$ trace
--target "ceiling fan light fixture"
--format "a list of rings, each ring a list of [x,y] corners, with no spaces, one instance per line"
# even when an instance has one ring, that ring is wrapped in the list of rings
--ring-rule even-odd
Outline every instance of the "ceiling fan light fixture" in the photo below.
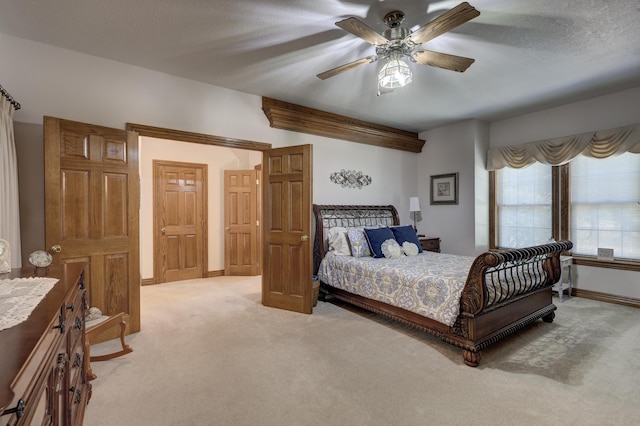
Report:
[[[380,88],[392,89],[402,87],[412,82],[412,71],[408,64],[398,57],[397,56],[389,59],[389,60],[380,70],[378,74],[378,84]]]

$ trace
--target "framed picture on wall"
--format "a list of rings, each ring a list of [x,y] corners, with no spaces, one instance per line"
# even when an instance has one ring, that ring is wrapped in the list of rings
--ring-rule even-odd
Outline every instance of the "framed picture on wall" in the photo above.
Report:
[[[437,205],[458,204],[458,173],[452,173],[450,174],[434,175],[429,178],[431,178],[430,195],[430,204]]]

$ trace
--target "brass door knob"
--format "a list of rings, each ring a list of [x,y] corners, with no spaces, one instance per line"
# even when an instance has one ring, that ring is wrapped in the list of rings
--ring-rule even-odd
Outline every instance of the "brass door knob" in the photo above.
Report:
[[[164,228],[161,228],[161,233],[164,235],[166,232],[166,228],[162,227]]]
[[[301,241],[305,242],[309,240],[309,236],[307,235],[302,235],[301,237]]]
[[[61,246],[59,245],[53,245],[51,248],[51,252],[55,254],[57,254],[61,252],[62,250]]]

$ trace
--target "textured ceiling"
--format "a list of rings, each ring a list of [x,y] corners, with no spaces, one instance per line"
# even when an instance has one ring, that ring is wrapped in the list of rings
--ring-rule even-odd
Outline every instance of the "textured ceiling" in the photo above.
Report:
[[[428,49],[476,59],[464,74],[412,63],[414,80],[410,85],[381,96],[376,96],[376,76],[380,63],[366,65],[323,81],[315,77],[318,73],[375,53],[371,45],[335,26],[335,22],[351,16],[357,17],[381,33],[386,29],[382,19],[387,12],[398,9],[406,12],[406,26],[418,27],[461,2],[454,1],[394,0],[311,1],[307,0],[263,0],[252,2],[237,0],[58,0],[0,0],[0,33],[11,35],[249,93],[269,97],[413,131],[421,131],[459,120],[473,118],[493,120],[629,88],[640,86],[640,0],[469,0],[481,12],[480,16],[422,45]]]

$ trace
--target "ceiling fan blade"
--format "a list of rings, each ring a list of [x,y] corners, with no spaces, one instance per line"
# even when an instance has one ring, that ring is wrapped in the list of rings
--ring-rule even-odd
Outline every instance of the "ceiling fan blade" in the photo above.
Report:
[[[480,12],[468,3],[464,2],[444,13],[428,23],[424,25],[408,36],[408,39],[417,45],[422,44],[470,20],[480,15]]]
[[[346,71],[359,67],[359,66],[371,63],[377,60],[377,56],[371,56],[364,58],[345,64],[324,72],[317,75],[317,77],[323,80],[329,78]]]
[[[390,41],[377,32],[362,21],[354,17],[351,17],[344,20],[334,23],[339,27],[361,38],[374,46],[384,45]]]
[[[431,51],[424,50],[422,51],[417,51],[413,52],[412,56],[415,61],[421,64],[428,65],[458,72],[463,72],[476,60],[469,58],[463,57]]]

